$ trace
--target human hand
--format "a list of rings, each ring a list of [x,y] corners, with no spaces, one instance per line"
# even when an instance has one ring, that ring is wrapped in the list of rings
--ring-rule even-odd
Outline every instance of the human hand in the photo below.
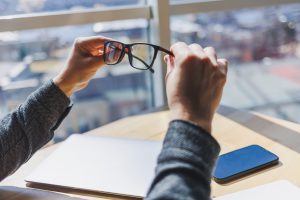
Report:
[[[111,39],[99,36],[94,36],[92,37],[82,37],[75,40],[72,50],[70,54],[66,65],[62,71],[53,79],[54,83],[69,97],[76,91],[80,90],[86,87],[89,81],[96,73],[98,69],[104,65],[103,56],[103,52],[104,42]]]
[[[168,102],[172,119],[178,119],[187,120],[195,123],[210,133],[213,116],[220,102],[224,85],[226,81],[228,62],[224,59],[218,59],[215,50],[211,47],[203,48],[197,44],[188,45],[182,42],[178,42],[171,47],[174,57],[169,55],[165,56],[165,61],[167,65],[166,86]]]

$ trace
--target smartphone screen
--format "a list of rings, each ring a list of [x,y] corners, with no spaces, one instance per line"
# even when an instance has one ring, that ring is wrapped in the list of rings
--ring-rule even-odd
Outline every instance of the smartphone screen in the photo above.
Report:
[[[276,155],[258,145],[251,145],[219,156],[213,176],[215,181],[219,183],[225,183],[246,175],[261,169],[277,164],[279,159]]]

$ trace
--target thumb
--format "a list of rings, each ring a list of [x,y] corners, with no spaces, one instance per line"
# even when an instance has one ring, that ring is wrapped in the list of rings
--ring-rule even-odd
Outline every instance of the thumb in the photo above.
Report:
[[[170,55],[165,55],[164,58],[164,60],[167,65],[167,73],[169,73],[173,70],[174,66],[174,61],[171,57]]]
[[[174,62],[173,58],[169,55],[165,55],[167,56],[164,56],[164,60],[167,65],[167,71],[165,79],[166,81],[169,75],[172,71],[174,68]]]

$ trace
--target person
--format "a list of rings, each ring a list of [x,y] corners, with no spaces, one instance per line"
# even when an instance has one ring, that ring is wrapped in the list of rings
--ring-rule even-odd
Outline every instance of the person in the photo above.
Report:
[[[156,175],[145,199],[190,199],[205,200],[210,198],[210,186],[211,174],[221,147],[211,135],[212,119],[221,99],[223,87],[226,81],[227,65],[226,59],[218,59],[215,50],[211,47],[203,48],[198,44],[188,45],[179,41],[170,48],[174,56],[165,56],[165,61],[167,65],[166,86],[167,96],[171,119],[164,141],[162,150],[157,160]],[[103,57],[103,44],[108,38],[97,36],[76,39],[65,67],[56,77],[46,83],[29,96],[24,103],[11,113],[4,117],[0,124],[0,181],[17,170],[25,162],[40,148],[52,138],[55,130],[71,109],[69,97],[75,92],[84,88],[97,70],[104,66]]]

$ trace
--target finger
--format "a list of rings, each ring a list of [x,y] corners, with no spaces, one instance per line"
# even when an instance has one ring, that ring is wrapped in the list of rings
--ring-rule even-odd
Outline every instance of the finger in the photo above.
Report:
[[[164,60],[166,64],[171,64],[169,65],[174,66],[174,57],[170,55],[165,55],[164,58]]]
[[[90,37],[81,37],[76,40],[77,41],[81,44],[86,45],[93,46],[91,47],[98,48],[104,45],[105,42],[107,41],[114,40],[112,39],[107,37],[101,36],[92,36]]]
[[[201,45],[194,43],[190,45],[189,44],[189,48],[193,51],[192,52],[198,56],[202,59],[206,57],[205,53],[202,47],[201,46]]]
[[[90,37],[81,37],[76,39],[75,44],[75,48],[83,53],[83,54],[95,56],[99,56],[99,52],[104,49],[104,43],[109,40],[111,40],[111,39],[106,37],[100,36],[92,36]]]
[[[204,51],[207,53],[213,55],[211,56],[215,56],[214,57],[217,61],[217,54],[214,48],[209,46],[209,47],[204,48]]]
[[[167,65],[168,61],[168,55],[165,55],[164,57],[164,61]]]
[[[90,53],[91,54],[94,56],[99,56],[104,54],[104,45],[101,45],[97,48],[91,48],[87,49]]]
[[[228,61],[225,59],[217,59],[218,65],[218,66],[221,71],[222,72],[226,75],[228,71]]]
[[[192,50],[193,51],[196,53],[197,52],[203,52],[203,49],[201,45],[194,43],[192,44],[189,45],[189,46]]]
[[[173,70],[174,66],[174,64],[171,60],[170,56],[169,55],[165,55],[167,56],[164,56],[164,60],[167,65],[167,75]]]
[[[171,74],[175,67],[174,60],[174,56],[167,55],[165,58],[167,65],[167,72],[165,77],[165,81],[167,81],[170,74]]]
[[[168,55],[166,55],[165,57],[164,55],[164,60],[167,66],[167,70],[165,78],[165,80],[166,82],[171,71],[170,60]]]
[[[213,66],[217,67],[218,66],[217,55],[215,49],[212,47],[207,47],[203,49],[205,50],[204,51],[210,60],[213,65]]]
[[[184,54],[191,52],[191,51],[187,45],[186,43],[182,42],[178,42],[176,43],[173,45],[172,45],[170,49],[172,53],[173,53],[175,58],[177,57],[177,58]]]

